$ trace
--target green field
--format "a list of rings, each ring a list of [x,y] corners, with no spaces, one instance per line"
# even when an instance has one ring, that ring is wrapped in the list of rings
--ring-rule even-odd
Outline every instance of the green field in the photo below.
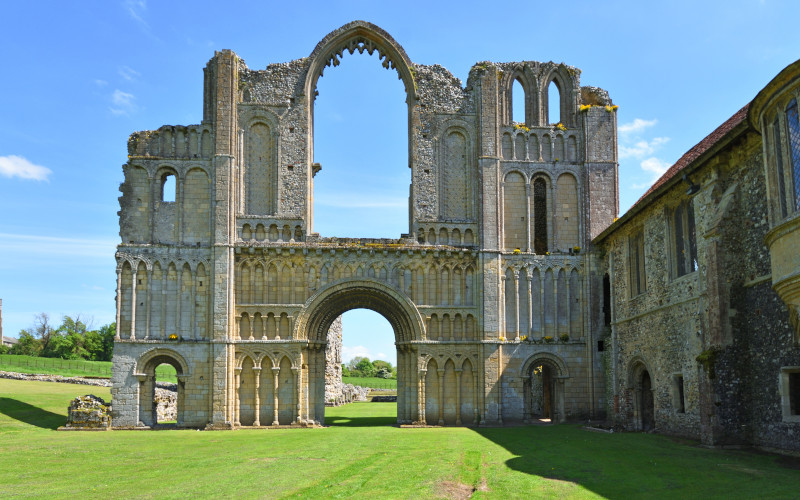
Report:
[[[103,361],[69,360],[64,360],[56,358],[47,358],[17,355],[0,355],[0,370],[34,374],[50,374],[71,377],[94,377],[111,378],[111,362]],[[156,371],[159,381],[172,382],[177,382],[176,371],[171,365],[159,365]]]
[[[397,389],[397,379],[386,379],[374,377],[342,377],[343,383],[379,389]]]
[[[170,431],[55,432],[64,421],[70,398],[90,392],[107,399],[110,392],[104,388],[0,379],[0,498],[67,498],[97,496],[108,498],[326,498],[339,497],[418,498],[465,498],[471,493],[478,498],[796,498],[800,487],[798,461],[765,454],[704,449],[690,442],[649,434],[609,434],[589,432],[576,425],[499,428],[433,428],[403,429],[392,426],[397,406],[391,403],[358,403],[327,409],[329,428],[316,429],[203,432],[192,430]]]

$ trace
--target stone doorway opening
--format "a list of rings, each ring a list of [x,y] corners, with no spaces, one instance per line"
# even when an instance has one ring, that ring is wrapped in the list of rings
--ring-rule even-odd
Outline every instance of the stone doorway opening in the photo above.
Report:
[[[650,374],[650,371],[643,361],[637,359],[633,364],[630,373],[629,383],[631,384],[633,401],[632,402],[633,418],[631,423],[632,429],[647,432],[655,430],[656,423],[655,419],[654,396],[654,384]]]
[[[141,358],[136,375],[139,380],[139,426],[150,427],[181,427],[183,423],[184,401],[186,373],[185,365],[175,354],[158,352],[153,352]]]
[[[564,380],[568,377],[565,366],[561,360],[553,355],[544,353],[530,359],[525,365],[523,372],[524,385],[525,411],[524,422],[529,423],[552,423],[561,422],[565,420],[564,403],[564,391],[563,386]]]
[[[652,381],[648,371],[644,370],[641,375],[640,389],[639,390],[640,395],[639,400],[640,404],[641,426],[641,430],[647,432],[655,429],[654,409],[654,403]]]
[[[390,323],[380,314],[368,309],[359,308],[347,311],[332,324],[326,349],[326,414],[325,425],[363,426],[395,424],[397,420],[397,379],[399,368],[396,361],[395,335]],[[330,411],[331,407],[367,403],[371,408],[352,408],[354,417],[344,408],[339,411]]]

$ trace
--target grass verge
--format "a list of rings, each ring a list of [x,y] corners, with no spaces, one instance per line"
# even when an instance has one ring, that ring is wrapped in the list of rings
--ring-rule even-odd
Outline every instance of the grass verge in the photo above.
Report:
[[[0,379],[0,497],[62,498],[93,495],[145,498],[316,498],[377,496],[386,498],[586,498],[793,498],[800,489],[800,473],[785,466],[786,459],[764,454],[704,449],[692,443],[649,434],[609,434],[588,432],[575,425],[498,428],[437,428],[403,429],[388,424],[395,420],[396,405],[389,403],[356,403],[326,410],[330,427],[323,429],[274,430],[242,430],[230,432],[167,431],[57,432],[52,429],[63,423],[70,398],[89,392],[108,399],[108,389],[102,388]]]
[[[44,374],[59,375],[69,377],[95,377],[110,378],[112,362],[103,361],[69,360],[18,355],[7,355],[0,355],[0,370],[32,374]],[[176,371],[171,365],[159,365],[156,371],[159,381],[172,382],[177,382]]]
[[[374,377],[343,377],[342,379],[343,383],[379,389],[397,389],[397,379],[386,379]]]

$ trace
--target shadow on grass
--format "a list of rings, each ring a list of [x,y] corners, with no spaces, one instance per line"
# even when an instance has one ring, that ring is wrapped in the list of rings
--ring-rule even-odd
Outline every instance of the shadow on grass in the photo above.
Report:
[[[386,417],[382,416],[378,417],[356,417],[334,416],[326,416],[325,420],[325,424],[329,426],[356,427],[390,426],[397,426],[397,417]]]
[[[54,413],[18,400],[4,397],[0,397],[0,413],[14,419],[36,427],[54,430],[65,423],[65,419],[64,415]]]
[[[363,403],[352,403],[335,408],[326,408],[325,421],[326,426],[354,427],[397,426],[396,403],[368,402]]]
[[[478,428],[472,429],[485,438],[503,447],[515,456],[504,463],[512,470],[553,480],[566,481],[607,498],[658,497],[756,497],[769,498],[795,497],[800,485],[800,476],[793,475],[790,467],[784,472],[776,469],[776,455],[760,456],[747,451],[706,449],[689,440],[677,441],[666,436],[637,433],[618,433],[610,434],[589,432],[576,425],[562,424],[551,426],[531,426],[496,428]]]

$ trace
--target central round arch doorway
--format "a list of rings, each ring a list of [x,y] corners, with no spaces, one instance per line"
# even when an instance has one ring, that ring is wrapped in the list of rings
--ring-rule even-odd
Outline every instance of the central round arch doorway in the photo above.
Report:
[[[308,341],[307,372],[307,386],[304,391],[308,401],[309,419],[324,424],[325,398],[325,374],[327,333],[336,318],[352,309],[369,309],[383,316],[391,325],[394,333],[397,352],[397,421],[401,424],[417,422],[419,413],[417,350],[413,342],[426,339],[422,315],[407,296],[383,282],[368,278],[336,280],[313,295],[306,303],[297,321],[297,338]]]

